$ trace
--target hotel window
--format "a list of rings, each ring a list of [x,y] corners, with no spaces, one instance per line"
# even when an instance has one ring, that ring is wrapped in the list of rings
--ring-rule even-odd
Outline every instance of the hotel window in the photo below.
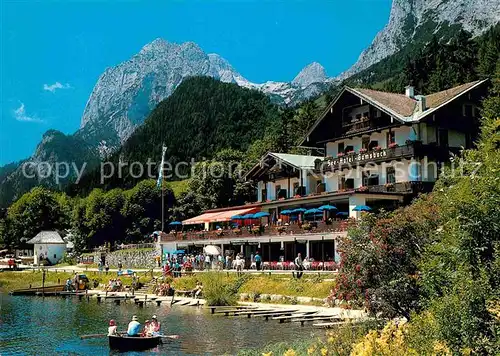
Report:
[[[346,151],[345,150],[345,146],[344,142],[340,142],[342,143],[338,143],[338,153]]]
[[[368,118],[369,116],[369,112],[367,111],[365,112],[363,112],[363,117]]]
[[[326,184],[321,181],[322,180],[317,180],[316,183],[316,193],[322,193],[326,191]]]
[[[369,144],[368,149],[371,150],[372,150],[376,147],[378,147],[378,141],[371,141]]]
[[[297,182],[296,181],[293,185],[293,191],[294,195],[299,195],[299,183]]]
[[[362,115],[363,114],[356,114],[356,121],[359,121],[361,119]]]
[[[340,191],[346,189],[346,180],[344,176],[340,177],[339,176],[339,180],[338,189]]]
[[[463,116],[466,117],[473,117],[474,115],[474,108],[472,104],[464,104],[463,107]]]
[[[448,130],[444,129],[439,129],[438,131],[438,135],[439,145],[443,147],[447,147],[449,142],[448,141]]]
[[[275,190],[275,197],[276,199],[279,198],[279,195],[281,191],[281,185],[276,185]]]
[[[386,170],[386,183],[395,183],[396,181],[395,171],[394,167],[387,167]]]
[[[352,178],[350,178],[345,180],[345,189],[350,190],[350,189],[354,189],[354,179]]]
[[[261,199],[263,202],[267,200],[267,189],[262,189],[261,191],[262,199]]]
[[[392,131],[387,132],[386,138],[387,142],[387,146],[388,146],[393,143],[395,143],[395,132],[391,130]]]
[[[367,150],[369,149],[370,141],[370,137],[362,137],[362,148],[363,148]]]

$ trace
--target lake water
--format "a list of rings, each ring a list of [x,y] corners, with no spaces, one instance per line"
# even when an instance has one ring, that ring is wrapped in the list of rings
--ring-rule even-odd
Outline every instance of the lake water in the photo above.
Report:
[[[144,353],[126,353],[130,354],[195,355],[209,355],[236,354],[240,349],[260,348],[270,343],[294,340],[298,337],[311,337],[312,330],[308,327],[302,327],[297,323],[280,324],[276,321],[266,321],[262,318],[230,317],[211,315],[209,310],[203,308],[176,306],[170,308],[164,305],[157,307],[155,303],[141,309],[132,302],[122,303],[118,306],[108,301],[98,304],[95,299],[79,301],[76,297],[29,297],[0,294],[0,355],[93,355],[114,354],[109,350],[107,338],[80,340],[79,335],[106,333],[109,320],[114,318],[118,324],[118,330],[125,330],[133,314],[137,315],[141,323],[150,318],[153,314],[157,315],[165,334],[179,334],[181,339],[169,341],[157,348]]]

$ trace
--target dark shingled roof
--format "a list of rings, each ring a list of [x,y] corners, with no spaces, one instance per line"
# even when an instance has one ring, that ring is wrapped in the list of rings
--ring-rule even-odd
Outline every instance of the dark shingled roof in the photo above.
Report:
[[[358,88],[354,88],[353,91],[358,93],[370,100],[375,102],[401,116],[402,117],[409,117],[414,116],[417,100],[410,98],[403,94],[392,93],[368,89]],[[460,85],[440,92],[430,94],[425,96],[426,102],[426,109],[433,109],[453,99],[482,81],[478,80]],[[414,119],[418,119],[420,115],[416,114]]]
[[[480,82],[479,80],[460,85],[443,91],[441,91],[436,93],[430,94],[426,96],[426,104],[427,108],[434,108],[439,106],[443,104],[460,94],[469,89]]]
[[[412,115],[414,111],[416,103],[416,100],[410,98],[403,94],[392,93],[368,89],[356,88],[353,90],[363,95],[402,116],[407,117]]]

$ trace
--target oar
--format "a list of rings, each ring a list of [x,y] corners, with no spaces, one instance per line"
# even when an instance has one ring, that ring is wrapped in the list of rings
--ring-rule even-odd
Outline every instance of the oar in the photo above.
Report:
[[[107,334],[90,334],[88,335],[83,335],[79,337],[82,339],[88,339],[95,338],[106,337],[109,335]],[[126,332],[118,332],[117,335],[122,335],[126,334]]]
[[[107,334],[90,334],[88,335],[83,335],[79,337],[82,339],[87,339],[96,338],[105,337],[109,335]]]
[[[181,336],[177,335],[159,335],[160,337],[165,338],[173,339],[177,339]]]

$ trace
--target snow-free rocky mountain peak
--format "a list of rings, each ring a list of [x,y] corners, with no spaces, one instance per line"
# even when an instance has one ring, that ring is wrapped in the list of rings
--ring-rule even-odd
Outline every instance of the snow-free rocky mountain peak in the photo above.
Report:
[[[291,83],[271,82],[256,84],[247,80],[223,58],[216,54],[207,54],[196,44],[192,42],[177,44],[161,39],[157,39],[142,48],[139,53],[123,63],[105,70],[98,80],[89,98],[82,117],[80,130],[78,135],[88,142],[98,147],[100,152],[109,152],[110,148],[117,147],[126,140],[143,121],[158,103],[172,94],[185,77],[201,75],[213,77],[224,82],[234,83],[247,88],[257,89],[272,96],[278,102],[297,102],[318,93],[325,88],[327,78],[323,67],[317,63],[306,66]]]
[[[311,84],[315,83],[319,83],[326,82],[328,79],[325,69],[322,65],[316,62],[313,62],[301,70],[297,76],[293,79],[292,84],[302,87],[306,87]]]
[[[500,0],[393,0],[389,21],[383,29],[378,33],[369,47],[362,52],[357,61],[350,69],[340,75],[337,79],[345,79],[358,72],[365,69],[400,50],[406,45],[430,31],[437,33],[453,26],[458,26],[471,33],[475,36],[479,35],[500,21]]]

